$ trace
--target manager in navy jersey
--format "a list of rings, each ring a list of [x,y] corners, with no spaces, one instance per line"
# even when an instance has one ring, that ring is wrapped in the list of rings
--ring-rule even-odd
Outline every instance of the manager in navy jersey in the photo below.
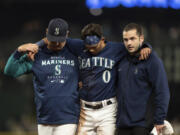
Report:
[[[100,24],[88,24],[83,28],[81,36],[83,40],[77,39],[67,39],[67,47],[79,58],[80,68],[80,78],[83,84],[80,90],[81,106],[81,113],[79,122],[79,126],[77,134],[80,135],[85,135],[83,134],[92,135],[96,134],[99,135],[114,135],[115,131],[117,104],[115,96],[116,95],[114,85],[116,78],[116,67],[117,63],[126,53],[124,45],[121,43],[110,42],[106,42],[103,36]],[[47,42],[46,38],[44,41]]]
[[[167,114],[170,95],[169,92],[168,83],[165,70],[162,62],[155,52],[153,50],[152,52],[147,60],[140,61],[138,58],[140,49],[139,48],[142,44],[144,40],[143,28],[139,25],[134,23],[129,23],[131,24],[127,24],[123,30],[123,41],[128,53],[126,55],[121,61],[118,66],[118,84],[117,82],[118,87],[117,91],[118,107],[118,115],[117,124],[119,127],[119,135],[149,135],[149,128],[151,127],[151,123],[149,119],[152,119],[152,125],[155,126],[158,133],[159,134],[164,126],[163,124]],[[154,104],[152,108],[150,104]],[[147,114],[152,113],[152,116]],[[153,97],[150,95],[153,94]]]
[[[11,55],[5,67],[4,74],[15,77],[28,73],[33,73],[34,78],[33,80],[36,106],[38,127],[38,135],[75,135],[79,118],[80,105],[79,101],[78,82],[79,77],[78,72],[78,60],[76,56],[72,54],[67,45],[66,39],[68,35],[68,25],[66,21],[59,18],[55,18],[50,21],[48,26],[47,35],[48,43],[41,42],[41,44],[44,44],[37,53],[38,46],[31,44],[27,44],[19,46],[17,50]],[[26,51],[31,54],[36,53],[33,61],[29,60],[27,57]]]

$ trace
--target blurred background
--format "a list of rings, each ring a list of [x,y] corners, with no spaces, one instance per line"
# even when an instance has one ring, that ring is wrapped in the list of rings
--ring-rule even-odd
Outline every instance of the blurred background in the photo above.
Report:
[[[145,30],[146,41],[148,41],[157,52],[163,61],[167,72],[171,94],[171,99],[167,118],[173,125],[176,135],[180,134],[180,57],[180,0],[1,0],[0,3],[0,61],[0,135],[37,135],[35,110],[32,80],[32,75],[25,75],[15,79],[3,75],[3,69],[7,60],[10,55],[19,45],[30,42],[36,42],[45,36],[45,30],[48,24],[49,20],[55,17],[60,17],[64,19],[69,23],[70,29],[70,37],[75,38],[80,38],[81,29],[88,23],[92,22],[101,24],[103,26],[104,34],[107,40],[118,41],[122,41],[122,28],[128,23],[133,22],[142,24]]]

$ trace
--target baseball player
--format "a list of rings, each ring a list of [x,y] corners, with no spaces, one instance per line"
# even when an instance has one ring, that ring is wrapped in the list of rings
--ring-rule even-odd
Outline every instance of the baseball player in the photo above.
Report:
[[[36,106],[38,127],[38,135],[75,135],[76,130],[79,117],[80,105],[79,101],[78,82],[79,77],[78,74],[78,60],[76,56],[72,54],[70,50],[68,49],[66,39],[68,35],[68,25],[66,21],[59,18],[55,18],[50,21],[48,26],[47,37],[47,44],[41,42],[43,45],[37,53],[37,45],[30,44],[26,44],[19,46],[17,50],[11,55],[5,67],[4,73],[11,76],[16,77],[28,73],[33,73],[34,78],[33,79]],[[29,60],[27,57],[27,52],[36,53],[33,61]]]
[[[116,68],[117,62],[121,60],[125,56],[126,52],[124,45],[122,43],[108,42],[104,39],[101,28],[100,24],[88,24],[82,29],[81,36],[84,43],[84,48],[76,46],[80,45],[80,41],[76,40],[76,44],[70,48],[79,56],[80,68],[80,78],[82,81],[82,87],[80,90],[81,106],[81,110],[78,130],[77,135],[115,135],[116,120],[117,102],[115,96],[116,96],[115,87],[115,83],[117,70]],[[68,42],[75,42],[75,40],[68,40]],[[69,45],[73,45],[72,43]],[[151,49],[147,49],[148,51]]]
[[[102,34],[101,26],[98,24],[87,24],[82,30],[81,36],[83,40],[77,39],[67,39],[67,46],[74,54],[78,56],[79,60],[80,68],[80,79],[82,82],[82,87],[80,90],[81,106],[81,110],[79,123],[78,127],[77,135],[95,135],[93,134],[102,135],[115,135],[116,120],[117,102],[115,97],[116,93],[115,92],[116,68],[117,62],[122,59],[126,52],[123,44],[121,43],[110,42],[106,42]],[[149,48],[145,50],[145,54],[143,50],[141,55],[146,57],[150,49]]]
[[[154,112],[148,108],[151,95],[152,94],[155,96],[151,99],[155,100],[150,102],[152,105],[153,101],[155,105],[154,113],[154,117],[150,117],[153,119],[153,123],[159,135],[164,127],[164,122],[167,113],[170,96],[167,79],[164,67],[162,62],[155,52],[153,50],[152,52],[147,60],[139,61],[138,56],[142,45],[144,41],[144,36],[142,27],[140,25],[133,23],[129,23],[131,24],[126,25],[123,31],[123,41],[128,53],[126,55],[121,61],[118,66],[118,84],[117,82],[118,88],[117,92],[118,106],[118,118],[117,123],[119,127],[119,135],[149,135],[151,129],[149,129],[147,113],[148,115],[149,111]]]

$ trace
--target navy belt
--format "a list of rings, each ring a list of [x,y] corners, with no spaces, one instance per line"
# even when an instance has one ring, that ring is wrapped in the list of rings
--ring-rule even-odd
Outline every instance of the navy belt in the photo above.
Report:
[[[101,103],[96,105],[91,105],[84,103],[86,104],[84,104],[86,108],[96,109],[100,109],[104,107],[105,106]],[[106,102],[106,105],[108,105],[112,104],[112,101],[110,100]]]

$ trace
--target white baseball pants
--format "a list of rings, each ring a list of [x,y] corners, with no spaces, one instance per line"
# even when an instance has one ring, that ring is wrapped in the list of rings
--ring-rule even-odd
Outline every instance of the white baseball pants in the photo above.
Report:
[[[116,98],[113,98],[106,100],[98,102],[87,102],[83,100],[81,100],[81,110],[79,123],[77,133],[77,135],[115,135],[116,125],[116,119],[117,107],[117,103]],[[102,104],[102,108],[96,109],[92,109],[91,106],[95,105],[99,105],[97,104]],[[110,102],[108,101],[111,100],[112,103],[110,104],[106,104]],[[84,104],[89,104],[87,105]],[[89,107],[90,104],[90,109]]]
[[[56,125],[48,125],[38,124],[38,135],[75,135],[77,128],[77,124],[72,124]]]

